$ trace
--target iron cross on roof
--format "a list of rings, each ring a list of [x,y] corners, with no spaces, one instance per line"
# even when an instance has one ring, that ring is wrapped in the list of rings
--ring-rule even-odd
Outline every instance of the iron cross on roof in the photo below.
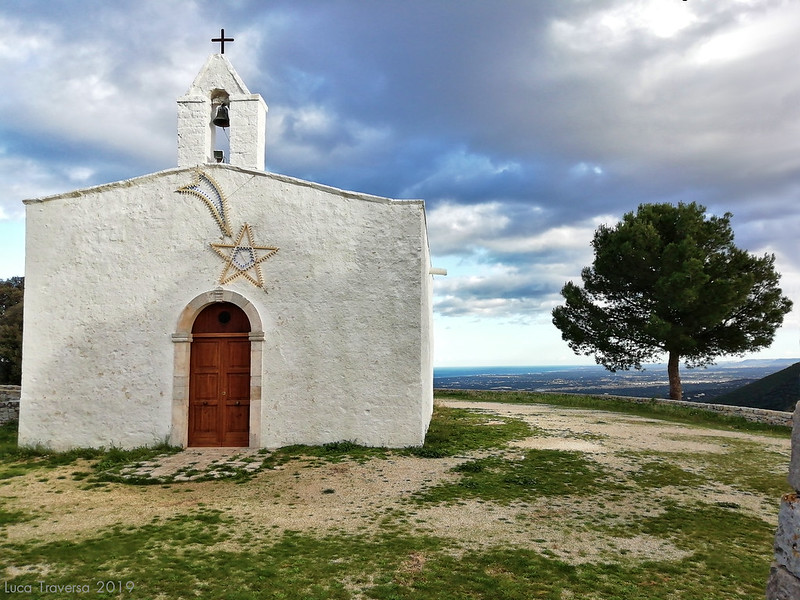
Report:
[[[211,42],[218,42],[221,44],[220,51],[221,54],[224,54],[224,46],[226,41],[232,42],[235,38],[226,38],[224,33],[224,29],[221,29],[220,38],[212,38]]]

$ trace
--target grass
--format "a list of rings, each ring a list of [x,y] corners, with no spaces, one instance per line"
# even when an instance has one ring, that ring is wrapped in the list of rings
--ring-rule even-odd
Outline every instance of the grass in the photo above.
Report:
[[[728,447],[726,453],[701,455],[685,455],[686,464],[691,465],[696,469],[702,469],[711,479],[731,488],[747,492],[778,498],[787,491],[785,478],[787,469],[785,457],[776,452],[767,450],[758,443],[745,440],[732,440],[726,439],[725,443]],[[743,469],[741,465],[759,465],[759,469]]]
[[[497,402],[519,404],[541,404],[578,409],[599,410],[690,425],[716,428],[734,431],[744,431],[762,433],[773,433],[779,436],[785,436],[788,431],[787,427],[752,422],[740,417],[713,412],[699,408],[653,402],[645,403],[636,403],[612,397],[569,394],[526,392],[501,392],[470,390],[437,390],[436,398],[488,402]]]
[[[771,540],[765,526],[712,507],[695,507],[691,510],[677,509],[642,526],[653,533],[674,538],[694,550],[691,557],[677,562],[568,564],[531,550],[498,546],[482,550],[468,550],[454,557],[447,539],[395,533],[375,536],[345,535],[317,536],[289,531],[264,544],[233,550],[214,548],[232,538],[225,532],[231,521],[214,512],[199,512],[137,528],[108,528],[89,540],[26,545],[8,544],[4,547],[14,566],[57,565],[57,572],[50,571],[45,580],[51,585],[66,585],[70,582],[94,582],[103,577],[133,584],[136,594],[119,597],[138,597],[247,599],[251,598],[352,599],[357,588],[369,599],[482,598],[517,600],[573,597],[636,600],[672,599],[703,600],[759,597],[766,575],[761,563],[750,558]],[[9,583],[23,586],[32,579],[18,576]],[[68,597],[34,593],[30,598]]]
[[[7,510],[2,506],[0,506],[0,528],[8,524],[17,523],[21,523],[35,518],[34,516],[22,511],[11,510]]]
[[[708,479],[702,476],[684,469],[666,460],[654,461],[643,463],[639,470],[632,475],[639,487],[654,489],[669,486],[680,486],[687,487],[696,486],[708,482]]]
[[[779,497],[785,490],[786,455],[775,451],[771,443],[790,434],[783,428],[755,428],[712,414],[623,404],[624,413],[687,424],[686,439],[702,429],[704,443],[726,444],[724,453],[649,450],[618,452],[614,459],[626,468],[615,470],[582,451],[513,448],[509,442],[533,436],[545,438],[555,432],[533,428],[521,419],[458,408],[437,407],[424,447],[398,450],[367,448],[345,441],[318,447],[292,446],[264,456],[267,468],[299,468],[319,486],[313,503],[291,488],[274,488],[276,470],[239,483],[232,480],[139,488],[109,481],[103,489],[80,487],[99,473],[113,473],[131,463],[151,459],[154,450],[49,452],[16,449],[14,426],[0,427],[0,559],[5,585],[34,587],[24,598],[74,598],[75,593],[39,591],[38,580],[50,586],[90,585],[91,595],[102,598],[329,599],[417,600],[464,599],[725,600],[762,597],[770,564]],[[337,526],[298,529],[292,517],[341,501],[340,486],[331,480],[330,469],[408,459],[447,460],[448,474],[381,506],[362,499],[348,510],[377,525],[345,531]],[[59,537],[45,532],[60,504],[45,499],[30,506],[22,500],[36,486],[52,486],[51,493],[76,487],[82,499],[113,490],[116,497],[134,495],[174,507],[172,514],[154,513],[150,520],[132,522],[122,515],[117,523]],[[493,521],[510,535],[469,543],[433,523],[431,515],[445,511],[457,518],[465,505],[482,507],[481,520]],[[565,408],[594,408],[599,399],[468,392],[469,400],[566,403]],[[733,502],[693,491],[701,486],[731,494],[755,495],[775,505],[774,524]],[[632,553],[627,542],[637,540],[673,548],[673,557],[657,552]],[[238,484],[242,510],[223,506],[217,499]],[[277,522],[254,516],[272,503],[278,504],[288,520]],[[742,429],[753,433],[745,440],[714,434]],[[605,436],[584,432],[574,437],[603,443]],[[112,591],[97,587],[100,581],[119,582]],[[577,542],[572,550],[562,546],[560,536]],[[207,493],[199,503],[189,499],[201,489]],[[602,410],[615,410],[615,404],[602,399]],[[608,552],[594,552],[602,544]]]
[[[321,462],[340,462],[344,460],[363,462],[373,459],[386,459],[392,456],[415,456],[423,458],[443,458],[480,450],[505,447],[508,442],[526,437],[534,434],[533,429],[522,420],[478,413],[462,409],[436,406],[428,432],[423,446],[391,451],[385,448],[370,448],[348,441],[330,443],[319,446],[294,445],[281,448],[271,454],[264,463],[269,467],[275,467],[297,459],[316,459]]]
[[[0,480],[24,475],[32,471],[52,469],[62,466],[73,464],[80,460],[88,460],[93,462],[92,481],[115,481],[119,479],[114,474],[124,467],[132,463],[147,460],[166,453],[175,453],[181,449],[164,444],[152,447],[144,447],[127,450],[116,448],[103,449],[79,448],[63,452],[55,451],[40,446],[28,447],[17,447],[17,422],[0,425]]]
[[[413,455],[433,458],[449,456],[490,448],[504,447],[510,441],[534,435],[532,428],[522,420],[484,414],[458,409],[437,406],[423,446],[419,448],[408,448],[407,452]]]
[[[510,460],[502,456],[493,456],[467,461],[455,467],[453,471],[462,475],[456,482],[438,485],[416,495],[417,502],[454,502],[466,499],[478,498],[503,505],[518,501],[527,501],[546,496],[588,495],[613,486],[614,482],[601,473],[597,465],[586,459],[580,453],[555,450],[529,450],[521,458]]]

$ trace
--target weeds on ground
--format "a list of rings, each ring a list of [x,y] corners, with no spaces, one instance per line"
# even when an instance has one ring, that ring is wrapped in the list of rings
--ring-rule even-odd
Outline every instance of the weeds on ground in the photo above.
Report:
[[[394,450],[362,446],[350,441],[333,442],[319,446],[295,445],[281,448],[273,452],[265,461],[265,466],[274,467],[296,459],[314,459],[326,462],[340,462],[344,459],[363,462],[373,459],[385,459],[395,455],[415,456],[425,458],[439,458],[492,448],[502,448],[510,441],[531,436],[535,433],[523,420],[479,413],[464,409],[435,406],[431,422],[423,446]]]
[[[292,460],[305,459],[309,460],[311,465],[319,463],[337,463],[346,460],[350,460],[361,463],[374,459],[386,458],[390,452],[385,448],[363,446],[351,441],[339,441],[316,446],[298,444],[282,447],[272,452],[264,460],[264,467],[271,468],[282,465]]]
[[[672,486],[688,488],[710,482],[709,478],[687,470],[673,463],[676,457],[662,455],[661,460],[645,462],[640,466],[639,470],[631,474],[631,478],[635,481],[636,486],[651,489]]]
[[[711,454],[685,453],[676,458],[698,470],[702,470],[704,475],[731,488],[747,492],[778,498],[789,491],[786,480],[787,465],[785,456],[767,449],[762,445],[752,441],[724,439],[726,449],[725,453]],[[757,469],[742,468],[743,465],[759,465]]]
[[[35,469],[49,469],[74,463],[80,460],[93,461],[91,476],[78,471],[78,478],[89,478],[89,482],[108,481],[118,481],[117,473],[124,467],[134,463],[149,460],[159,455],[175,453],[182,449],[165,444],[151,447],[143,447],[126,450],[114,447],[107,449],[81,448],[65,451],[56,451],[39,446],[30,447],[17,445],[17,421],[0,425],[0,480],[23,475]]]
[[[437,405],[426,436],[424,446],[407,448],[404,453],[427,458],[437,458],[457,455],[492,448],[503,448],[511,441],[525,438],[535,434],[531,427],[521,419],[497,416],[461,409],[444,407]]]
[[[509,459],[501,456],[492,456],[464,462],[451,470],[462,476],[456,482],[443,484],[429,488],[415,495],[415,501],[419,503],[436,502],[453,502],[475,498],[502,504],[518,501],[531,501],[546,496],[563,496],[567,495],[584,496],[600,490],[615,486],[614,482],[603,474],[596,463],[585,458],[582,453],[556,450],[529,450],[520,458]]]

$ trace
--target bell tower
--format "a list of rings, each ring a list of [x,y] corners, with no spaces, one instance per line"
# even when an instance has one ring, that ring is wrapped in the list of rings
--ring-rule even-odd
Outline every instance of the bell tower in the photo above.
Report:
[[[178,98],[178,167],[189,167],[208,163],[225,162],[238,167],[265,170],[265,142],[267,106],[260,95],[251,93],[223,53],[211,54],[184,96]],[[230,146],[229,156],[214,158],[218,136],[224,135],[223,130],[229,132]]]

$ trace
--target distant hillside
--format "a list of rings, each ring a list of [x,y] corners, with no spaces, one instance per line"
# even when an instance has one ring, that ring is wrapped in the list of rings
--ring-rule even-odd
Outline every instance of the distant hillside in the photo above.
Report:
[[[796,403],[800,400],[800,361],[782,370],[729,392],[711,399],[708,401],[717,404],[753,407],[772,410],[793,411]]]

